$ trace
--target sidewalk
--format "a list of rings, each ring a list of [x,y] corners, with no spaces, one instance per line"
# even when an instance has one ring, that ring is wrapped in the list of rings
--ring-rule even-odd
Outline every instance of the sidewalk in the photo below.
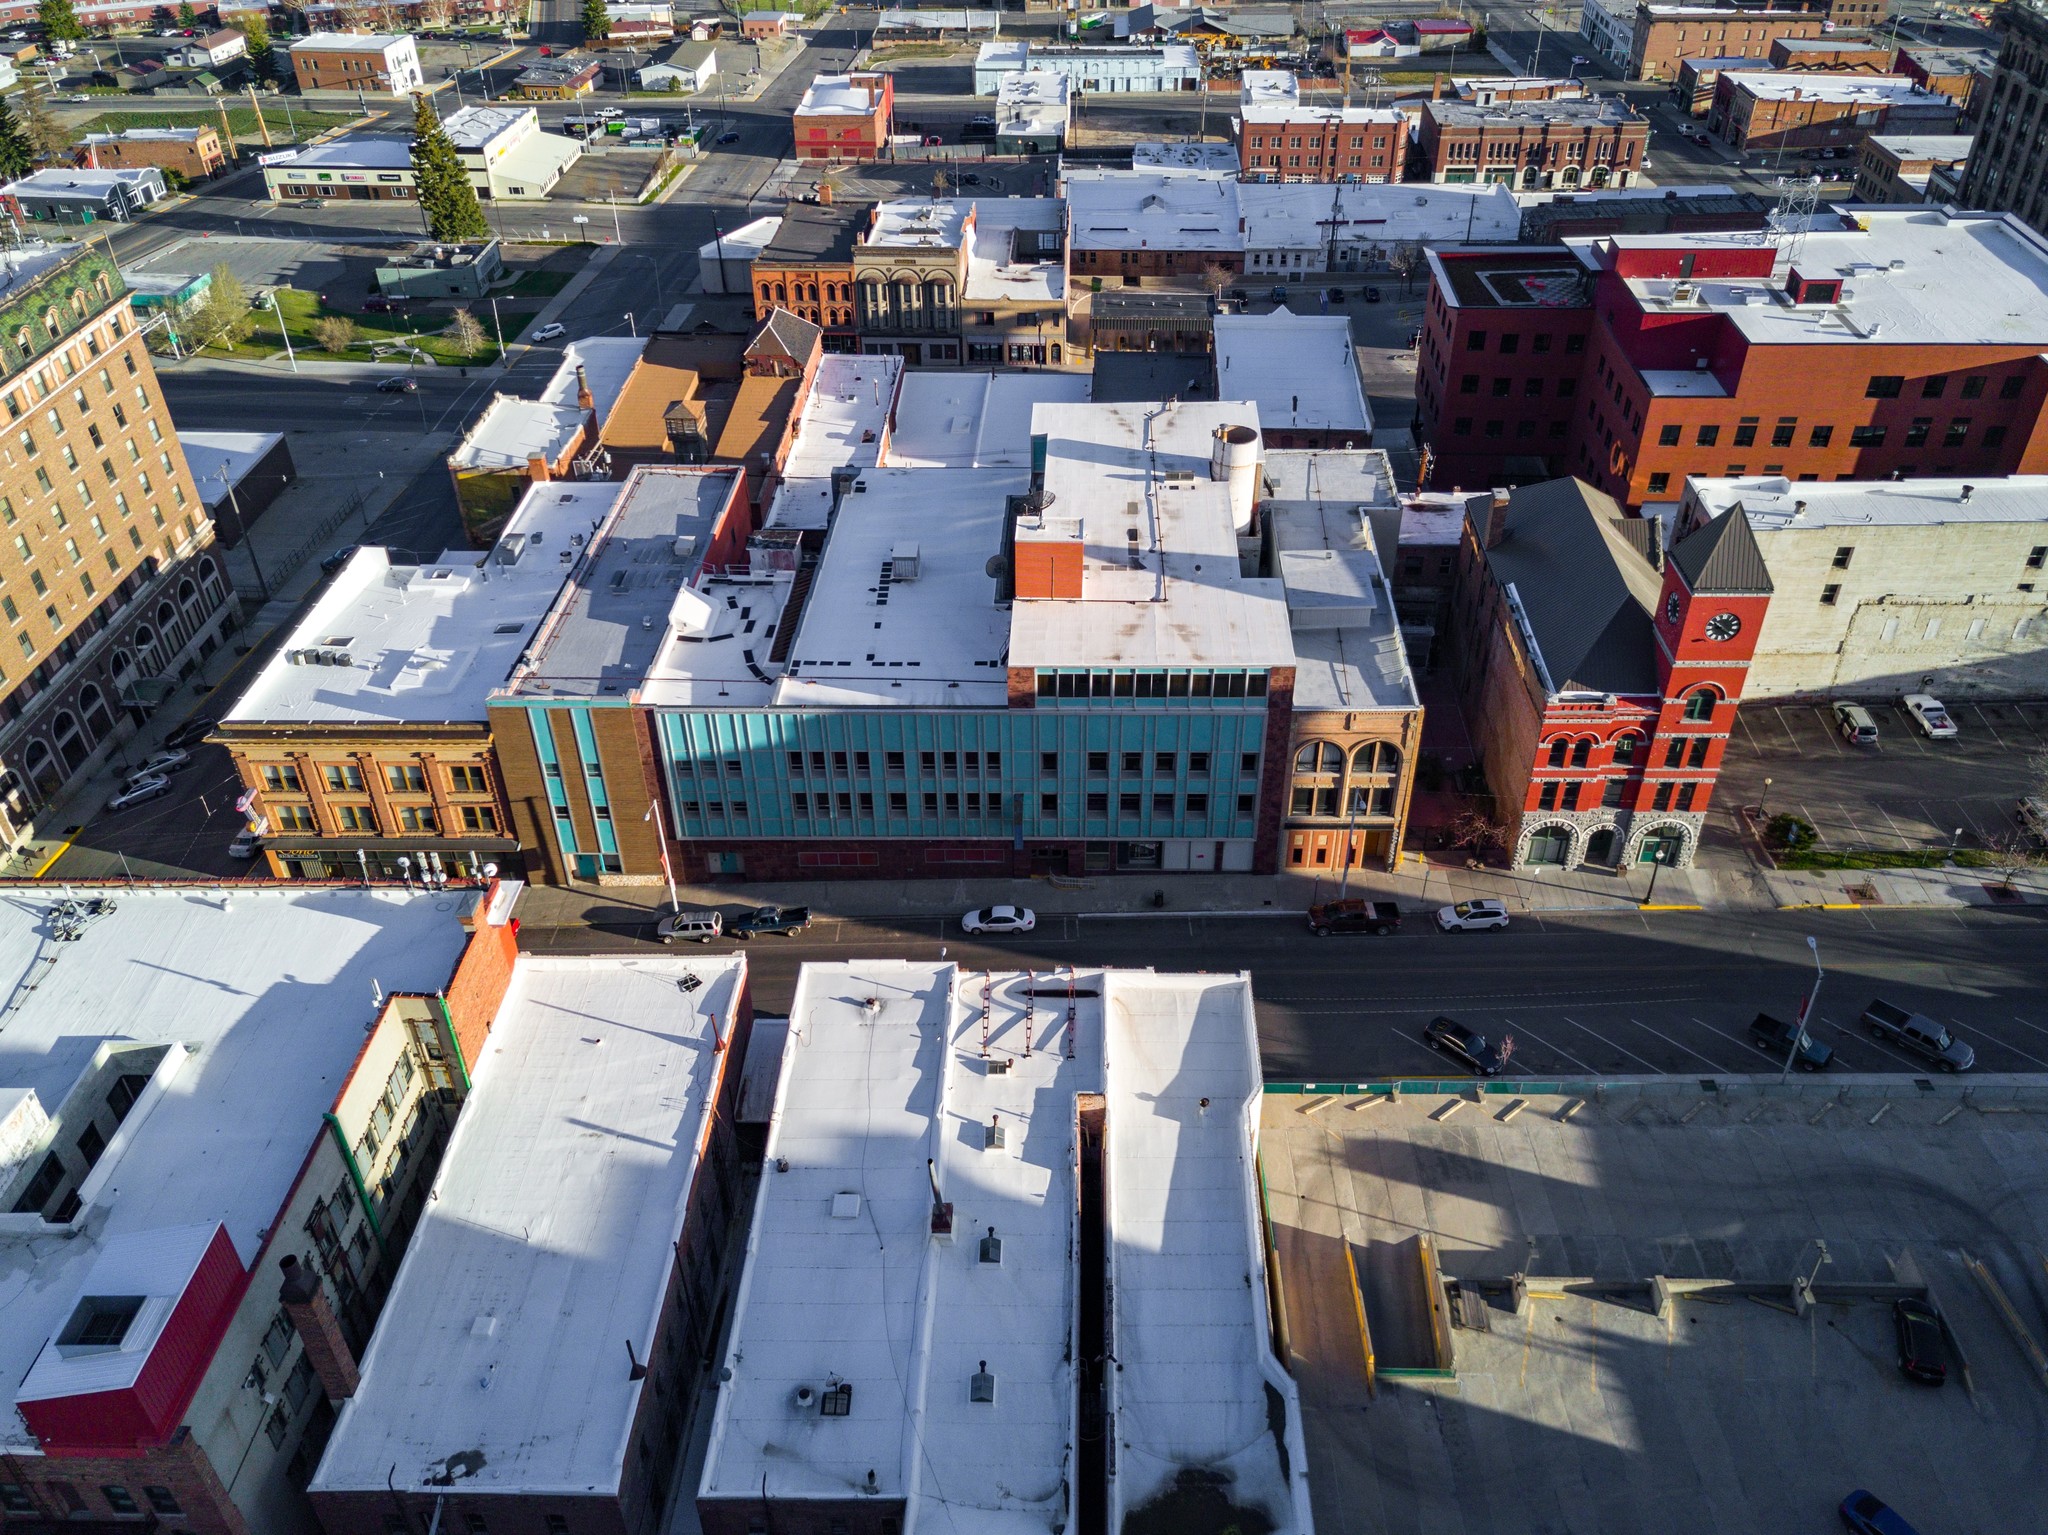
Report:
[[[1761,877],[1779,908],[1814,907],[1829,909],[1872,907],[1917,908],[1957,908],[1969,906],[2048,905],[2048,870],[2026,869],[2016,872],[2008,889],[2000,869],[1947,868],[1877,871],[1805,871],[1759,870]]]

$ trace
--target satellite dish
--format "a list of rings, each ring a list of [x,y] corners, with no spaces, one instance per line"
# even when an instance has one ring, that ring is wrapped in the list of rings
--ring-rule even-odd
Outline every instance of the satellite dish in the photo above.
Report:
[[[985,564],[985,574],[990,578],[1000,580],[1007,572],[1007,563],[1001,554],[990,555]]]

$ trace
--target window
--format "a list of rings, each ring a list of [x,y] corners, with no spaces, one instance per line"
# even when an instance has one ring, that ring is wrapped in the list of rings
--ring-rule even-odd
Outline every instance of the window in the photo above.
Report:
[[[1850,442],[1852,447],[1880,447],[1885,443],[1887,428],[1880,425],[1852,426]]]
[[[1600,804],[1604,808],[1612,809],[1621,807],[1624,801],[1626,785],[1623,779],[1609,779],[1603,785]]]
[[[1059,810],[1058,797],[1056,793],[1042,793],[1040,797],[1040,812],[1043,817],[1057,817]]]
[[[885,755],[885,771],[892,775],[901,775],[906,771],[905,759],[905,753],[901,751],[887,751]]]
[[[1693,808],[1696,791],[1696,785],[1688,783],[1679,787],[1677,801],[1677,808],[1681,811],[1689,811]]]
[[[274,807],[278,828],[283,831],[300,832],[312,832],[315,827],[310,808],[303,805],[285,804]]]
[[[489,791],[485,770],[482,766],[453,766],[449,768],[450,787],[454,792],[480,794]]]
[[[1999,395],[2000,400],[2011,400],[2019,398],[2023,391],[2025,381],[2022,375],[2015,374],[2002,379]]]
[[[1188,762],[1188,772],[1192,775],[1207,775],[1210,770],[1210,754],[1202,751],[1190,751]]]
[[[1491,395],[1496,398],[1505,397],[1509,394],[1512,382],[1510,378],[1503,376],[1496,376],[1491,382]]]
[[[1059,761],[1059,754],[1055,751],[1042,751],[1040,755],[1041,761],[1041,772],[1045,774],[1053,774],[1057,772]]]
[[[1520,335],[1513,333],[1504,333],[1499,342],[1497,350],[1503,355],[1515,354],[1518,350]]]
[[[545,1525],[546,1535],[568,1535],[569,1526],[565,1516],[558,1514],[547,1514],[545,1518]]]
[[[473,1535],[487,1535],[488,1527],[485,1515],[479,1511],[469,1510],[466,1514],[466,1528]]]
[[[1781,417],[1774,427],[1771,442],[1772,447],[1788,447],[1792,445],[1797,421],[1797,417]]]
[[[1691,723],[1711,721],[1719,696],[1710,689],[1702,689],[1686,697],[1683,718]]]
[[[1581,739],[1572,744],[1571,753],[1571,766],[1579,769],[1588,765],[1591,744],[1588,740]]]
[[[1956,417],[1951,419],[1946,428],[1942,444],[1945,449],[1963,446],[1966,441],[1972,418],[1968,417]]]
[[[1160,774],[1171,775],[1175,773],[1177,766],[1176,754],[1172,752],[1156,752],[1154,756],[1154,772]]]
[[[1960,393],[1963,399],[1974,399],[1981,398],[1984,392],[1987,377],[1983,375],[1973,375],[1965,378]]]
[[[1711,743],[1708,738],[1702,737],[1694,740],[1689,747],[1687,766],[1692,769],[1699,769],[1705,767]]]
[[[117,1514],[134,1514],[140,1511],[136,1501],[125,1487],[117,1485],[103,1485],[100,1490],[109,1508]]]
[[[1653,797],[1653,806],[1656,811],[1666,811],[1670,808],[1673,789],[1671,784],[1658,784]]]
[[[1108,751],[1090,751],[1087,755],[1087,771],[1092,774],[1106,774],[1108,770]]]
[[[1837,583],[1829,583],[1822,588],[1819,601],[1823,606],[1833,606],[1837,604],[1841,586]]]
[[[1669,472],[1658,472],[1650,475],[1647,484],[1647,493],[1652,494],[1665,493],[1668,489],[1670,478]]]
[[[1901,394],[1904,380],[1902,376],[1892,375],[1872,375],[1868,381],[1866,391],[1866,398],[1884,399],[1897,398]]]
[[[1463,394],[1474,394],[1478,392],[1479,379],[1477,374],[1467,374],[1460,377],[1459,392]]]
[[[1617,737],[1612,744],[1612,760],[1619,765],[1625,765],[1633,762],[1641,737],[1631,733],[1626,733]]]
[[[1934,399],[1942,397],[1947,381],[1947,375],[1933,375],[1923,380],[1921,398]]]
[[[25,1488],[15,1483],[0,1483],[0,1512],[30,1514],[36,1512],[36,1506]]]
[[[1718,441],[1719,426],[1714,424],[1709,424],[1698,427],[1696,437],[1696,445],[1701,447],[1714,446]]]
[[[1538,809],[1547,811],[1557,809],[1559,786],[1556,782],[1546,782],[1540,787]]]
[[[1675,446],[1679,445],[1681,428],[1676,424],[1667,424],[1660,428],[1658,441],[1660,446]]]
[[[2000,424],[1987,427],[1983,437],[1983,444],[1986,449],[1995,449],[2002,446],[2007,434],[2006,425]]]
[[[459,808],[463,829],[469,831],[495,833],[497,829],[495,810],[488,806],[465,805]]]
[[[1817,425],[1810,429],[1809,446],[1817,448],[1824,448],[1830,445],[1833,427],[1829,425]]]
[[[331,764],[324,767],[324,779],[328,791],[348,791],[361,792],[365,784],[360,767],[353,765],[337,765]]]
[[[1119,815],[1126,817],[1135,817],[1141,814],[1141,794],[1130,792],[1119,795]]]
[[[1566,765],[1569,743],[1563,738],[1558,738],[1549,743],[1547,766],[1554,768],[1560,768]]]
[[[1468,333],[1467,349],[1471,351],[1484,351],[1488,332],[1484,330],[1475,330]]]
[[[1832,560],[1832,568],[1839,570],[1844,570],[1850,567],[1854,552],[1854,546],[1841,546],[1835,550]]]
[[[368,804],[358,805],[345,805],[334,807],[338,825],[345,831],[360,831],[374,834],[379,830],[372,809]],[[562,819],[567,819],[567,810],[563,809],[557,813]]]
[[[265,787],[273,792],[302,792],[297,766],[285,765],[269,765],[261,769]]]
[[[1154,794],[1152,798],[1152,812],[1155,817],[1170,819],[1174,814],[1174,805],[1173,796],[1169,794]],[[1330,813],[1325,810],[1318,813]]]
[[[1744,417],[1739,421],[1734,436],[1734,445],[1738,447],[1746,447],[1754,445],[1756,439],[1759,417]]]
[[[1915,417],[1909,426],[1903,445],[1909,448],[1924,446],[1930,433],[1933,417]]]
[[[1089,792],[1085,798],[1085,806],[1086,814],[1093,817],[1100,817],[1108,815],[1108,796],[1106,792]]]

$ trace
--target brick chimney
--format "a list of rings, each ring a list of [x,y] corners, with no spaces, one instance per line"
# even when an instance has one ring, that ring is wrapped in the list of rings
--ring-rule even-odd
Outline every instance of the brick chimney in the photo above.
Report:
[[[577,390],[577,405],[580,411],[589,412],[594,411],[594,397],[589,388],[584,365],[579,362],[576,368]]]
[[[1436,101],[1441,100],[1445,84],[1445,76],[1440,72],[1435,75],[1431,95],[1431,100]]]
[[[527,477],[531,483],[544,483],[549,481],[552,477],[549,461],[543,454],[531,454],[527,461]]]
[[[1506,536],[1510,494],[1506,489],[1496,489],[1488,493],[1473,496],[1468,502],[1468,514],[1475,523],[1481,535],[1482,548],[1489,549],[1497,547]]]
[[[330,1401],[339,1403],[353,1396],[360,1382],[357,1365],[316,1275],[289,1253],[279,1261],[284,1276],[279,1298],[304,1344],[308,1356]]]
[[[835,198],[835,187],[830,181],[820,181],[817,186],[817,194],[820,205],[829,206],[833,205]]]

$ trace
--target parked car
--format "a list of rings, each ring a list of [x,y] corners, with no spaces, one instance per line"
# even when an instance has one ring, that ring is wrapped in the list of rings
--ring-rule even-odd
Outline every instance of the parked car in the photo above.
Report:
[[[218,726],[218,720],[208,717],[193,719],[174,729],[167,735],[163,744],[165,749],[188,749],[202,743]]]
[[[961,919],[962,932],[973,934],[993,934],[998,935],[1028,933],[1035,929],[1035,914],[1031,909],[1012,905],[1000,905],[969,911]]]
[[[727,131],[717,136],[716,143],[720,145],[727,145],[739,143],[741,135],[736,131]]]
[[[805,929],[812,918],[807,907],[786,907],[764,906],[745,913],[733,921],[727,929],[730,936],[743,940],[762,933],[777,933],[787,936],[794,936]]]
[[[536,329],[529,338],[531,342],[540,343],[558,339],[566,334],[566,328],[561,322],[551,322]]]
[[[1424,1027],[1423,1036],[1427,1043],[1482,1077],[1497,1075],[1502,1064],[1498,1050],[1482,1035],[1451,1018],[1439,1014]]]
[[[239,831],[231,842],[227,851],[231,858],[242,860],[253,859],[261,849],[262,841],[261,835],[252,829],[246,827]]]
[[[1905,694],[1901,699],[1901,705],[1926,736],[1933,739],[1952,739],[1958,736],[1958,729],[1942,702],[1933,696],[1923,693]]]
[[[2015,806],[2015,817],[2021,828],[2040,846],[2048,847],[2048,798],[2037,796],[2028,796],[2020,799]]]
[[[1957,1039],[1937,1021],[1875,998],[1863,1011],[1862,1021],[1873,1037],[1887,1041],[1910,1053],[1921,1056],[1941,1070],[1955,1072],[1970,1070],[1974,1065],[1974,1051],[1970,1045]]]
[[[1865,1490],[1859,1489],[1850,1493],[1839,1506],[1838,1512],[1845,1527],[1855,1535],[1919,1535],[1914,1527],[1875,1496]]]
[[[410,296],[375,294],[365,298],[362,305],[363,311],[381,313],[395,312],[411,301]]]
[[[392,376],[379,381],[376,387],[378,392],[385,393],[411,394],[417,391],[417,383],[413,379],[400,376]]]
[[[1318,936],[1327,936],[1333,933],[1370,933],[1380,937],[1399,929],[1401,916],[1398,906],[1392,902],[1346,899],[1313,904],[1307,911],[1308,926]]]
[[[189,751],[178,749],[166,749],[157,752],[139,765],[132,776],[137,777],[154,774],[170,774],[188,765],[191,760]]]
[[[169,792],[172,780],[166,775],[160,773],[134,776],[125,781],[120,790],[108,803],[107,810],[117,812],[154,799]]]
[[[1899,1368],[1910,1381],[1938,1387],[1945,1383],[1946,1371],[1941,1320],[1938,1313],[1925,1300],[1902,1296],[1894,1302],[1893,1309]]]
[[[683,939],[707,942],[723,933],[723,915],[716,911],[681,910],[669,913],[660,919],[656,927],[656,936],[661,942],[668,943]]]
[[[1505,929],[1509,923],[1509,915],[1503,903],[1495,899],[1478,899],[1440,907],[1435,914],[1436,926],[1442,931],[1479,931]]]
[[[923,147],[937,147],[943,144],[943,136],[936,134],[924,134],[920,140]]]
[[[332,576],[344,567],[356,553],[356,546],[350,546],[331,553],[320,561],[319,568],[323,576]]]
[[[1792,1064],[1803,1070],[1823,1070],[1833,1062],[1832,1049],[1815,1041],[1802,1029],[1760,1011],[1750,1024],[1750,1032],[1756,1045],[1781,1063],[1794,1049],[1794,1038],[1798,1041]]]
[[[625,113],[623,108],[608,106],[595,108],[590,114],[601,120],[608,121],[624,117]]]
[[[1880,737],[1875,720],[1865,708],[1854,703],[1840,702],[1832,706],[1839,733],[1847,742],[1857,745],[1875,745]]]
[[[1381,290],[1376,286],[1367,286],[1362,291],[1363,300],[1368,304],[1379,304],[1382,300]]]

